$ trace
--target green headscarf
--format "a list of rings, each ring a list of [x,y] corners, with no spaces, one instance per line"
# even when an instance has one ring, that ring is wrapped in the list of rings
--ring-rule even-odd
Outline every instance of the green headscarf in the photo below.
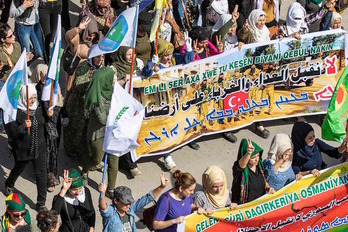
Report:
[[[31,219],[28,209],[27,211],[25,207],[25,205],[26,205],[20,194],[16,193],[12,193],[5,199],[6,207],[6,211],[4,215],[2,217],[2,231],[4,232],[8,232],[10,227],[10,221],[9,223],[10,218],[9,211],[14,211],[21,212],[26,210],[26,212],[25,216],[24,217],[25,222],[29,225],[31,224]]]
[[[113,90],[114,72],[111,68],[105,67],[96,70],[93,74],[92,79],[88,87],[87,92],[85,96],[85,106],[84,104],[85,111],[85,115],[87,118],[93,108],[97,110],[97,108],[100,112],[104,112],[104,108],[102,104],[102,97],[106,99],[107,100],[111,100]]]
[[[248,178],[250,170],[249,170],[248,166],[246,166],[242,174],[241,184],[241,188],[240,201],[242,204],[247,202],[248,196]],[[259,154],[260,158],[259,160],[258,167],[261,173],[264,178],[264,171],[263,173],[264,167],[262,161],[262,157],[263,149],[258,146],[255,142],[251,141],[253,146],[254,146],[254,150],[250,157],[251,158],[252,158],[258,154]],[[239,149],[238,154],[237,163],[247,152],[247,146],[248,144],[247,139],[242,139]]]
[[[83,186],[83,181],[80,174],[76,169],[72,168],[69,170],[69,174],[68,177],[72,179],[72,183],[70,189],[76,189]]]
[[[309,2],[312,2],[318,5],[320,5],[322,2],[322,0],[307,0],[306,3],[309,4],[311,3]]]
[[[116,57],[114,62],[113,63],[114,66],[117,70],[117,80],[123,79],[127,74],[130,74],[131,70],[131,63],[128,63],[126,60],[126,54],[129,49],[133,49],[131,47],[125,46],[121,46],[117,51]],[[134,69],[135,67],[135,60],[134,62]]]

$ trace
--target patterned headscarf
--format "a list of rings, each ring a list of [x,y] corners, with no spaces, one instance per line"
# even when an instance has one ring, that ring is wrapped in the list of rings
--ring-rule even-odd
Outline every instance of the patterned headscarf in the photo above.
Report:
[[[72,168],[69,171],[69,178],[72,178],[72,183],[70,189],[76,189],[83,186],[83,181],[80,174],[76,169]]]
[[[241,185],[240,203],[246,203],[248,198],[248,181],[249,173],[250,171],[248,166],[246,166],[242,174]],[[251,158],[259,154],[260,158],[257,167],[265,180],[264,173],[264,167],[262,161],[262,157],[263,149],[258,146],[255,142],[251,141],[253,146],[254,146],[254,150],[250,157]],[[247,150],[247,143],[248,145],[247,139],[242,139],[239,149],[238,154],[237,162],[246,154]]]
[[[166,40],[159,38],[158,45],[158,55],[159,57],[164,56],[172,55],[173,54],[174,50],[174,45],[171,43],[166,41]],[[170,66],[174,66],[175,64],[175,58],[172,56],[172,58],[170,62]]]
[[[25,203],[20,194],[16,193],[12,193],[5,199],[6,207],[6,211],[4,215],[2,217],[2,231],[4,232],[8,232],[10,228],[10,221],[9,223],[10,218],[9,211],[19,212],[26,211],[26,213],[24,217],[24,221],[29,225],[31,224],[31,218],[28,210],[26,210],[25,205]]]

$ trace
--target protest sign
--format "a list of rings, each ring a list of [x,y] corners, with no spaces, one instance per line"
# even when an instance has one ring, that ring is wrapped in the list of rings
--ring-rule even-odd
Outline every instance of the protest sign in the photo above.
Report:
[[[140,147],[136,149],[137,158],[145,156],[167,153],[202,136],[217,133],[232,131],[249,125],[257,121],[265,121],[289,117],[319,114],[325,114],[336,84],[345,66],[345,32],[339,29],[303,35],[301,41],[291,38],[244,45],[241,50],[235,49],[224,53],[184,65],[178,65],[167,69],[163,69],[146,79],[135,78],[133,82],[133,90],[134,96],[145,108],[145,117],[139,135]]]
[[[227,208],[216,211],[209,217],[204,215],[192,214],[185,219],[185,232],[194,232],[227,231],[234,232],[279,231],[309,232],[320,231],[348,231],[348,197],[347,193],[348,189],[348,162],[323,171],[319,177],[309,176],[292,183],[271,195],[267,195],[251,202],[239,206],[233,210]]]

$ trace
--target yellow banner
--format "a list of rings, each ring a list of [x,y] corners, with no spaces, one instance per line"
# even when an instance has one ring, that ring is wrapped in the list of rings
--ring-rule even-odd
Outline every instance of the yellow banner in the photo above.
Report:
[[[185,65],[178,65],[167,69],[163,69],[146,79],[136,78],[133,83],[134,97],[145,106],[145,117],[139,135],[140,146],[136,151],[138,157],[167,153],[200,137],[206,135],[234,130],[247,126],[256,121],[264,121],[303,115],[325,114],[327,110],[334,88],[345,66],[344,52],[345,46],[345,31],[337,30],[304,35],[302,40],[288,39],[270,41],[266,43],[245,45],[241,50],[237,49]]]
[[[204,215],[192,214],[185,219],[185,232],[209,232],[224,231],[235,232],[268,231],[289,231],[308,232],[331,231],[348,231],[348,171],[348,162],[323,171],[319,177],[310,176],[306,177],[283,188],[272,195],[268,195],[243,205],[232,211],[228,208],[219,210],[215,212],[209,217]]]

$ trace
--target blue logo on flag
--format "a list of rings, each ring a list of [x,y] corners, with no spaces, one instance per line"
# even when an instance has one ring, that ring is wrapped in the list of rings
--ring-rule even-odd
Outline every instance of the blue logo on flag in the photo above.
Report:
[[[115,50],[118,48],[125,37],[128,31],[128,24],[126,18],[122,15],[120,15],[114,23],[112,27],[112,29],[110,29],[108,33],[105,37],[98,45],[99,49],[106,52]]]
[[[17,109],[19,95],[20,93],[21,82],[23,74],[23,70],[18,70],[10,76],[8,81],[7,83],[7,87],[6,87],[8,99],[13,108]]]

